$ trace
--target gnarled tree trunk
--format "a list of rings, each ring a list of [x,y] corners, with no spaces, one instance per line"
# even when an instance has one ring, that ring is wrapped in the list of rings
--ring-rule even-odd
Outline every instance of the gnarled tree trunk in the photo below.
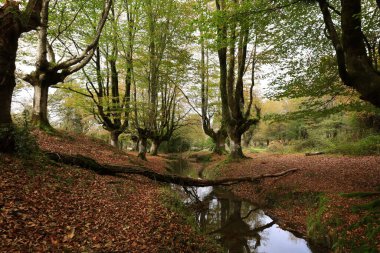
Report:
[[[227,135],[227,134],[219,130],[215,135],[213,139],[215,146],[213,150],[213,153],[220,155],[225,154],[226,152],[225,146],[225,142]]]
[[[143,160],[147,160],[146,156],[147,148],[147,138],[145,137],[141,137],[139,138],[138,151],[138,157]]]
[[[142,159],[143,160],[147,160],[146,156],[148,141],[148,134],[149,130],[141,128],[138,128],[138,135],[139,139],[138,146],[138,158]]]
[[[27,5],[24,11],[19,11],[19,3],[14,1],[7,1],[0,9],[0,152],[13,152],[14,148],[14,138],[12,129],[11,106],[12,96],[15,85],[15,67],[16,55],[18,47],[18,41],[22,33],[36,28],[39,23],[39,12],[41,8],[41,0],[30,0]]]
[[[241,139],[241,134],[234,131],[229,133],[230,143],[230,157],[234,159],[237,159],[245,157],[242,150]]]
[[[367,101],[380,108],[380,76],[379,71],[373,61],[377,61],[377,59],[370,59],[367,53],[366,43],[368,43],[368,39],[366,38],[362,28],[362,12],[362,0],[341,0],[341,25],[340,23],[341,31],[336,29],[336,24],[333,20],[330,11],[328,0],[318,0],[319,6],[322,13],[328,38],[332,43],[335,49],[339,73],[340,78],[344,84],[357,90],[360,94],[362,99]]]
[[[18,40],[21,34],[21,27],[18,21],[14,21],[15,18],[12,12],[20,12],[15,8],[1,8],[0,11],[0,107],[1,105],[0,114],[0,152],[12,152],[14,148],[14,142],[12,130],[11,105],[13,91],[15,86],[15,68],[16,54],[18,46]]]
[[[118,131],[113,131],[110,133],[111,141],[110,139],[110,144],[114,147],[119,148],[119,137],[121,133]]]

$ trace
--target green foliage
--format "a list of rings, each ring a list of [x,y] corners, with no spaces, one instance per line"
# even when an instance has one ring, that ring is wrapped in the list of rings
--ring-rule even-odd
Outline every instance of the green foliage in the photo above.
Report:
[[[318,207],[315,213],[310,213],[307,219],[307,233],[308,237],[312,238],[314,241],[323,244],[327,243],[326,242],[326,237],[328,234],[328,230],[323,220],[323,216],[326,211],[327,211],[327,207],[329,200],[326,196],[321,195],[319,201]]]
[[[352,197],[359,198],[368,197],[373,196],[380,195],[380,192],[353,192],[351,193],[345,193],[339,194],[343,197],[354,198]]]
[[[268,148],[258,147],[250,147],[249,150],[250,153],[262,153],[268,150],[266,149]]]
[[[30,113],[28,110],[24,110],[22,114],[15,115],[15,125],[12,130],[15,138],[15,149],[16,153],[21,159],[26,160],[37,160],[41,155],[41,151],[40,153],[39,147],[35,138],[31,133],[31,126],[29,123],[30,117]]]
[[[283,144],[279,142],[273,142],[268,146],[267,150],[270,152],[274,153],[278,153],[283,154],[281,153],[286,153],[286,150]]]
[[[337,144],[334,148],[330,149],[331,154],[332,153],[337,153],[347,155],[376,155],[380,154],[380,135],[371,135],[357,141],[355,142],[349,142],[341,143]]]
[[[367,203],[368,204],[353,206],[352,211],[361,215],[358,221],[345,228],[341,233],[341,234],[336,240],[332,248],[337,251],[345,250],[346,251],[359,253],[361,252],[374,253],[378,252],[377,243],[377,239],[380,233],[380,199],[376,199]],[[365,237],[347,237],[347,234],[351,231],[358,229],[363,229]],[[364,198],[373,196],[373,194],[365,193],[354,193],[350,194],[342,194],[342,196],[349,197]]]
[[[33,160],[40,156],[41,154],[39,150],[39,148],[34,136],[30,133],[30,129],[25,127],[15,127],[14,129],[15,143],[16,154],[21,158],[25,160]]]
[[[303,140],[298,140],[293,143],[293,145],[292,150],[296,152],[316,151],[319,151],[328,149],[334,146],[331,140],[324,138],[314,137]]]
[[[159,150],[161,151],[159,152],[170,153],[177,153],[184,152],[190,150],[191,144],[189,140],[180,136],[174,136],[168,141],[161,144]]]

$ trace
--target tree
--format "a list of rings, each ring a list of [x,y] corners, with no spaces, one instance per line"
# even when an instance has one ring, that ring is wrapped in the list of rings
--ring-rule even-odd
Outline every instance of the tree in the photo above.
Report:
[[[225,141],[227,137],[226,125],[224,121],[220,121],[220,127],[216,130],[216,119],[215,114],[220,112],[220,105],[212,106],[210,95],[210,92],[216,92],[213,90],[211,91],[211,81],[210,72],[212,71],[212,67],[209,62],[209,41],[210,33],[207,20],[210,18],[211,14],[207,6],[207,2],[203,0],[199,0],[196,4],[196,8],[198,15],[196,20],[198,28],[200,49],[201,53],[200,58],[199,71],[201,87],[201,112],[199,113],[194,106],[192,106],[201,118],[203,131],[210,137],[215,145],[213,152],[217,154],[222,154],[226,152],[225,147]]]
[[[247,56],[248,44],[250,40],[250,34],[252,27],[252,22],[244,18],[237,18],[236,12],[242,5],[248,3],[244,1],[234,2],[223,0],[216,0],[216,18],[217,32],[218,54],[220,73],[220,89],[222,105],[222,116],[227,128],[227,132],[230,139],[230,156],[234,158],[240,158],[244,157],[241,144],[241,135],[253,125],[259,123],[260,113],[260,109],[255,105],[257,118],[250,118],[251,109],[254,104],[253,88],[255,83],[254,77],[256,44],[253,49],[252,72],[251,84],[249,90],[249,95],[248,104],[245,104],[244,89],[244,76],[247,70]],[[235,14],[234,19],[228,19],[230,13]]]
[[[78,14],[82,9],[82,7],[75,11],[73,19],[67,24],[61,20],[62,24],[58,25],[58,29],[63,29],[56,32],[56,36],[49,38],[49,26],[50,0],[42,0],[41,21],[41,25],[38,31],[38,49],[36,62],[34,71],[24,76],[23,79],[34,87],[33,113],[32,117],[32,121],[35,126],[42,128],[51,128],[48,118],[47,109],[49,87],[64,81],[66,77],[80,70],[91,60],[99,40],[102,30],[107,19],[112,0],[105,1],[105,5],[91,42],[86,45],[82,52],[74,55],[68,58],[63,57],[59,60],[56,59],[56,53],[54,49],[54,42],[60,39],[61,34],[71,26]],[[63,5],[62,16],[67,11]],[[54,5],[57,9],[58,1],[55,1]]]
[[[133,60],[135,44],[135,38],[138,24],[136,24],[139,18],[139,13],[141,5],[138,1],[124,1],[121,6],[116,6],[115,2],[111,8],[110,23],[110,27],[106,28],[99,46],[96,51],[94,63],[91,68],[96,70],[90,73],[86,71],[84,72],[88,81],[86,85],[87,90],[95,105],[94,116],[111,135],[111,145],[117,147],[119,143],[119,137],[127,128],[129,123],[130,103],[131,89],[133,77]],[[126,16],[125,24],[122,20],[122,14]],[[121,84],[121,79],[124,79],[124,85]]]
[[[6,0],[4,4],[0,8],[0,109],[0,152],[12,152],[14,148],[14,142],[12,130],[11,103],[13,91],[16,84],[15,79],[15,69],[16,55],[18,47],[18,42],[21,34],[36,29],[40,24],[40,11],[42,7],[42,0],[29,0],[24,10],[20,10],[18,2],[11,0]]]
[[[141,34],[142,50],[139,53],[141,63],[138,67],[143,76],[137,76],[134,88],[134,117],[133,124],[139,138],[139,152],[138,156],[142,159],[146,159],[148,139],[152,141],[151,155],[156,155],[159,147],[162,142],[170,139],[173,133],[181,124],[184,114],[180,107],[181,101],[179,87],[184,80],[190,56],[185,46],[187,42],[187,32],[184,13],[185,4],[174,0],[166,1],[157,1],[147,0],[143,2],[143,10],[144,12],[143,21],[144,34]]]
[[[318,0],[320,10],[323,15],[323,19],[326,31],[326,36],[331,42],[335,51],[339,75],[342,81],[346,86],[351,87],[358,91],[361,95],[362,99],[367,101],[380,108],[380,70],[379,66],[380,48],[378,34],[375,32],[378,27],[366,34],[363,28],[363,20],[367,16],[363,6],[369,11],[373,13],[371,19],[378,19],[378,13],[380,6],[379,1],[377,1],[377,7],[368,3],[364,3],[360,0],[341,0],[340,5],[341,9],[339,10],[332,5],[328,0]],[[332,16],[332,12],[340,17],[340,25],[338,26]]]
[[[226,152],[225,147],[225,141],[227,137],[227,131],[225,121],[222,120],[220,128],[216,130],[212,128],[211,122],[213,115],[211,115],[209,108],[209,76],[208,70],[209,66],[208,61],[208,54],[206,54],[205,49],[204,40],[201,43],[201,62],[200,66],[201,82],[201,110],[202,126],[205,133],[212,139],[215,146],[213,152],[217,154],[222,154]]]

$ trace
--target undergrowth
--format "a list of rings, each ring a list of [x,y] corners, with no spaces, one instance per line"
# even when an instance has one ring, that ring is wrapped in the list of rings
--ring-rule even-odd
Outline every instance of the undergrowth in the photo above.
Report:
[[[334,148],[330,150],[330,152],[335,153],[337,153],[347,155],[379,155],[380,153],[380,135],[370,135],[356,142],[354,142],[338,143]]]
[[[307,221],[307,232],[309,237],[314,241],[328,246],[335,252],[373,253],[378,252],[378,240],[380,237],[380,198],[372,198],[380,193],[369,193],[359,192],[357,193],[341,194],[342,197],[349,198],[359,198],[364,200],[362,204],[351,205],[349,208],[351,215],[355,215],[359,218],[348,220],[349,218],[340,216],[339,208],[344,207],[331,207],[332,200],[325,197],[321,198],[317,209],[308,216]],[[359,236],[355,235],[359,232]]]

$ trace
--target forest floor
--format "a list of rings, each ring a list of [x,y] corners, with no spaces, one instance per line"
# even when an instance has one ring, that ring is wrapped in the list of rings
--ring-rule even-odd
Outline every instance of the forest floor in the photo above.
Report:
[[[76,167],[53,163],[41,157],[41,161],[16,158],[9,155],[0,155],[0,252],[162,252],[216,252],[218,248],[203,235],[199,234],[185,222],[186,218],[165,203],[165,186],[139,176],[129,176],[125,178],[98,175],[93,172]],[[226,162],[224,156],[211,156],[211,160],[198,160],[203,163],[203,174],[215,177],[228,177],[253,176],[296,168],[300,170],[295,173],[281,178],[265,180],[257,186],[247,183],[240,184],[230,187],[235,194],[260,206],[284,228],[334,243],[345,243],[349,240],[355,243],[358,238],[369,240],[380,250],[379,220],[372,222],[373,212],[355,207],[377,199],[378,195],[362,198],[349,198],[341,196],[340,193],[365,192],[378,192],[380,185],[380,156],[353,157],[328,155],[306,156],[300,154],[280,155],[261,153],[263,154],[250,154],[248,159],[237,162]],[[78,135],[63,133],[51,135],[40,132],[34,132],[39,146],[42,150],[70,154],[79,154],[93,158],[100,163],[126,166],[139,164],[161,173],[166,173],[167,156],[163,155],[156,157],[148,156],[147,162],[137,159],[136,154],[120,152],[101,141]],[[315,231],[307,231],[307,227],[313,227]],[[370,252],[363,250],[357,252]]]
[[[163,199],[165,189],[163,185],[139,176],[130,176],[126,179],[98,175],[93,172],[75,167],[52,163],[43,159],[39,161],[35,159],[29,160],[0,154],[0,252],[191,252],[216,252],[214,245],[185,222],[185,218],[168,206]],[[150,162],[143,162],[135,158],[135,154],[127,155],[101,141],[81,136],[64,134],[50,135],[39,132],[34,132],[41,150],[73,154],[79,154],[93,158],[100,163],[124,165],[139,164],[164,173],[167,160],[161,157],[148,157]]]

